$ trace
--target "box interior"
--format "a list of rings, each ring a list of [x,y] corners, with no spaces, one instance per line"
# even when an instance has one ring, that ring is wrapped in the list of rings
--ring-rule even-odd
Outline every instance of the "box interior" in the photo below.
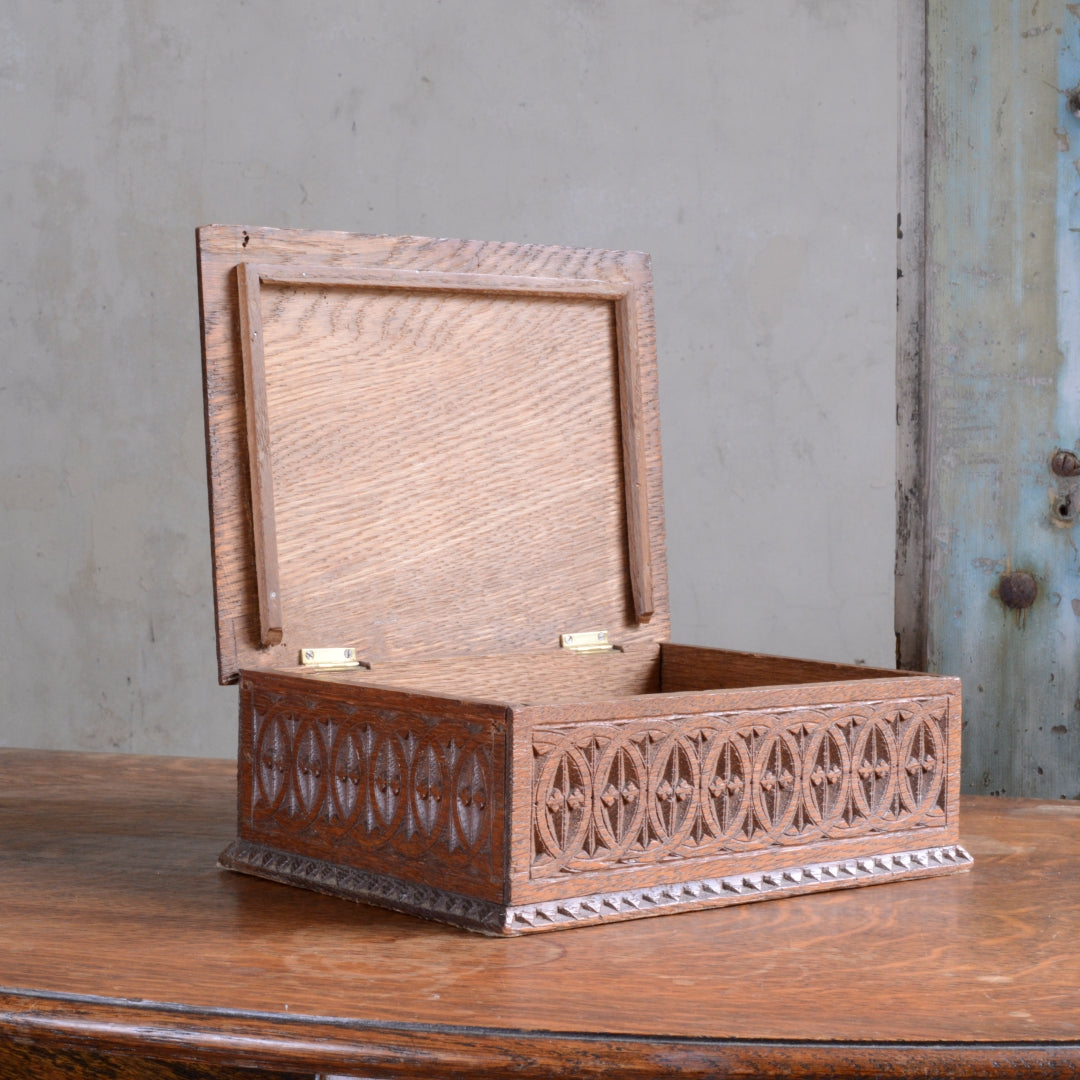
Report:
[[[667,693],[703,692],[775,685],[792,685],[859,679],[896,678],[897,671],[667,644],[663,643],[607,653],[575,654],[567,651],[454,658],[377,664],[371,669],[361,668],[320,672],[298,667],[291,672],[318,681],[360,686],[371,685],[451,697],[519,705],[555,705]]]

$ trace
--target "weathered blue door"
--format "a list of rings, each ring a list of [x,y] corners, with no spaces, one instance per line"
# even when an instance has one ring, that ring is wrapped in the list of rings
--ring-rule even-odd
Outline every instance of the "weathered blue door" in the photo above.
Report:
[[[927,652],[930,669],[962,675],[964,683],[964,785],[969,792],[1080,798],[1080,439],[1080,97],[1080,5],[1053,0],[930,0],[927,27],[927,255],[924,369],[927,382]]]

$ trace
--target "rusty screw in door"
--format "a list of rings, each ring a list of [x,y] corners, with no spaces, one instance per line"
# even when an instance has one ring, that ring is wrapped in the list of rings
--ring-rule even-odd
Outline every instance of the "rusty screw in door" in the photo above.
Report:
[[[1052,457],[1050,465],[1052,473],[1060,477],[1072,477],[1080,475],[1080,458],[1072,451],[1058,449]]]
[[[1026,571],[1016,571],[1004,574],[1000,577],[998,585],[998,595],[1003,604],[1011,609],[1019,611],[1031,607],[1037,596],[1038,590],[1037,583],[1033,575]]]

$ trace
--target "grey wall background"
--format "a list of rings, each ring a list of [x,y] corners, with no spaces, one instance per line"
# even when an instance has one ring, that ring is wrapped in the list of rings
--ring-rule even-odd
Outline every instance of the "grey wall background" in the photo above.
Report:
[[[896,97],[896,6],[877,0],[317,0],[3,0],[0,24],[0,745],[232,755],[237,691],[216,686],[193,228],[210,221],[646,249],[654,255],[674,638],[686,642],[891,665],[893,648]]]

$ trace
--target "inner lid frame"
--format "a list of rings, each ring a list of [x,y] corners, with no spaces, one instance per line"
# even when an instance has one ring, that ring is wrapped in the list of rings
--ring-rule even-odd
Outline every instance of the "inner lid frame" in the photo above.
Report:
[[[648,257],[640,253],[208,225],[198,231],[198,243],[220,682],[234,681],[240,668],[295,666],[300,647],[350,646],[368,662],[558,648],[559,634],[606,628],[617,647],[664,639],[668,629],[654,329]],[[415,413],[404,434],[415,439],[413,458],[463,451],[452,484],[430,469],[420,474],[380,450],[371,476],[364,458],[395,418],[398,388],[428,396],[433,371],[447,384],[426,405],[458,409],[433,437]],[[440,505],[439,536],[453,533],[454,491],[471,483],[481,493],[466,505],[481,516],[433,558],[410,558],[410,543],[397,544],[397,518],[415,534],[431,526],[410,516],[414,500]],[[408,590],[443,556],[451,560],[419,598]],[[508,381],[500,390],[470,388],[495,374]],[[554,510],[566,540],[547,537]],[[521,521],[524,530],[513,543],[502,538]],[[396,515],[394,522],[372,523],[380,510]],[[458,621],[442,615],[448,603],[458,608]],[[352,564],[338,579],[329,565]],[[466,477],[475,459],[481,478]],[[529,557],[515,570],[518,548]]]

